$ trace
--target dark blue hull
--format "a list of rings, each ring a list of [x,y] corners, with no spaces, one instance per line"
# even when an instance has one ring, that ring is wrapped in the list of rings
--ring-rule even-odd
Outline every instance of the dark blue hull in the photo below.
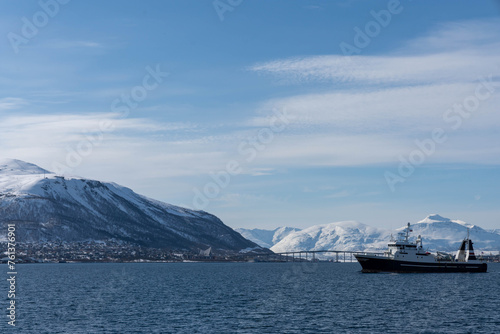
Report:
[[[487,263],[476,263],[444,261],[431,263],[423,263],[407,261],[402,261],[385,258],[364,257],[363,255],[355,255],[355,256],[362,267],[362,272],[386,272],[409,273],[414,273],[418,272],[431,273],[472,272],[487,272]]]

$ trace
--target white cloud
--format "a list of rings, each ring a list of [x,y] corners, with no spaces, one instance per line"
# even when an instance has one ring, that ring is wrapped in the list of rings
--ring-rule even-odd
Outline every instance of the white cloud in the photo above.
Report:
[[[498,69],[495,57],[498,49],[489,32],[475,50],[469,43],[460,49],[435,51],[430,47],[449,35],[457,35],[451,25],[443,37],[426,37],[420,55],[409,55],[402,52],[388,56],[354,56],[349,64],[340,56],[324,56],[279,60],[253,66],[254,70],[303,81],[321,82],[320,92],[281,97],[262,102],[258,117],[250,119],[236,127],[208,131],[190,123],[164,123],[142,118],[123,118],[111,113],[94,114],[0,115],[0,155],[32,161],[50,170],[54,162],[65,162],[69,148],[74,148],[89,135],[98,135],[101,121],[113,123],[114,131],[104,131],[102,140],[74,171],[75,174],[115,181],[141,190],[141,184],[149,184],[150,189],[157,189],[156,180],[169,179],[161,184],[173,184],[162,192],[173,194],[180,191],[178,178],[198,178],[201,185],[210,180],[207,173],[224,170],[226,163],[234,159],[242,163],[243,173],[256,177],[277,173],[288,168],[305,168],[323,166],[396,165],[400,155],[407,156],[415,147],[415,140],[429,139],[432,129],[439,127],[445,128],[449,139],[425,162],[438,163],[467,163],[500,164],[499,134],[496,130],[500,124],[500,116],[496,107],[500,104],[500,86],[491,98],[482,102],[478,111],[465,120],[458,131],[450,130],[450,124],[442,120],[447,109],[474,94],[479,76],[498,75]],[[256,158],[248,163],[238,151],[239,145],[250,137],[255,137],[259,130],[268,127],[273,108],[288,112],[290,122],[283,131],[274,134],[274,139],[261,150],[256,151]],[[21,99],[7,98],[0,100],[0,110],[13,109],[27,102]],[[181,183],[186,193],[191,191],[192,182]],[[414,48],[416,44],[408,43],[407,50]],[[325,88],[325,82],[333,85]]]
[[[462,103],[465,98],[474,94],[479,82],[473,83],[455,83],[431,85],[393,87],[381,89],[333,91],[326,93],[298,95],[284,98],[269,100],[261,106],[262,110],[269,110],[273,108],[286,110],[290,117],[291,122],[296,126],[321,125],[327,125],[334,128],[352,131],[358,129],[365,131],[370,130],[380,130],[396,132],[410,128],[412,133],[417,128],[444,125],[443,114],[456,103]],[[499,101],[500,95],[493,94],[490,99],[481,102],[481,112],[494,112]],[[256,117],[250,123],[257,126],[264,126],[269,122],[267,117]],[[497,125],[500,118],[496,112],[484,123],[489,126],[493,117]],[[496,89],[500,92],[500,84]]]
[[[165,142],[169,142],[170,159],[175,160],[177,155],[181,154],[178,149],[172,149],[183,145],[173,139],[176,133],[195,129],[196,125],[185,123],[163,123],[145,119],[131,118],[120,118],[118,114],[106,113],[104,114],[67,114],[8,116],[0,117],[0,141],[2,145],[0,152],[1,156],[8,156],[31,161],[44,161],[44,166],[50,169],[54,162],[64,163],[69,150],[77,150],[79,143],[92,143],[92,153],[84,156],[83,162],[93,161],[98,165],[113,158],[128,157],[133,165],[134,154],[144,157],[155,155],[152,150],[156,150],[158,156],[166,149]],[[158,134],[163,135],[164,140],[157,140]],[[75,172],[80,171],[76,167]]]
[[[472,50],[459,50],[452,52],[443,52],[420,55],[365,56],[356,56],[348,57],[336,55],[286,59],[273,61],[253,66],[250,70],[275,75],[285,79],[292,83],[298,83],[320,81],[331,82],[347,85],[345,88],[364,86],[387,84],[396,84],[408,86],[418,84],[425,84],[452,83],[459,81],[469,82],[477,79],[478,74],[498,72],[498,59],[497,55],[500,51],[500,46],[493,45]]]
[[[408,43],[402,48],[389,55],[379,56],[369,55],[346,57],[336,55],[281,59],[255,65],[250,69],[259,73],[270,74],[291,83],[318,83],[318,93],[301,94],[267,100],[261,104],[260,115],[249,121],[250,125],[264,127],[268,122],[268,115],[272,109],[285,109],[291,121],[283,136],[287,139],[278,140],[262,153],[262,159],[271,164],[298,166],[334,166],[376,164],[397,164],[399,156],[407,155],[416,148],[415,141],[431,138],[433,129],[442,128],[448,138],[445,143],[436,145],[436,153],[425,162],[452,163],[499,163],[497,144],[500,140],[497,129],[500,125],[500,83],[498,79],[500,68],[497,55],[500,51],[500,26],[498,21],[490,22],[469,21],[442,25],[438,31]],[[449,113],[454,107],[474,98],[481,81],[487,77],[493,83],[488,87],[495,91],[487,98],[481,100],[471,113],[460,114],[460,126],[450,119],[450,115],[459,117],[457,112]],[[481,92],[486,92],[486,88],[482,85]]]
[[[350,88],[358,88],[362,86],[387,84],[408,86],[418,84],[436,84],[443,83],[468,82],[476,80],[479,75],[500,72],[498,56],[500,49],[500,21],[496,20],[492,22],[482,22],[472,21],[442,25],[438,31],[424,37],[411,41],[403,48],[390,54],[381,56],[365,55],[347,57],[340,55],[314,56],[274,60],[252,66],[248,69],[256,72],[274,75],[284,79],[291,83],[297,83],[323,81],[346,85]]]
[[[173,130],[191,128],[195,126],[187,123],[159,123],[152,120],[137,118],[123,118],[117,113],[91,113],[89,114],[59,114],[37,115],[4,116],[2,122],[2,127],[8,129],[9,127],[20,126],[30,127],[30,130],[47,130],[68,133],[81,132],[87,130],[97,129],[102,121],[111,122],[116,130],[128,129],[147,130]]]
[[[51,48],[63,49],[86,48],[103,48],[104,44],[98,42],[87,40],[69,40],[53,39],[55,40],[51,40],[47,41],[47,46]]]
[[[483,48],[489,48],[493,47],[498,49],[499,45],[500,25],[500,20],[496,18],[492,19],[478,21],[476,20],[449,22],[440,25],[435,29],[426,35],[409,41],[404,47],[403,52],[429,52],[429,50],[437,51],[446,50],[477,50]]]
[[[0,111],[7,110],[18,109],[28,104],[25,100],[21,98],[8,97],[0,99]]]

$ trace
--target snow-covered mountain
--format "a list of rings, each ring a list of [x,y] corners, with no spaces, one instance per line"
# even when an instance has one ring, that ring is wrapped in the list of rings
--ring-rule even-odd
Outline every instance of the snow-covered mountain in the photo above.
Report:
[[[436,214],[433,214],[418,222],[412,226],[414,236],[422,235],[424,246],[432,250],[456,251],[460,242],[467,234],[467,228],[469,232],[471,238],[474,243],[474,247],[479,250],[500,250],[500,235],[486,230],[476,225],[470,224],[460,220],[452,220]]]
[[[270,249],[276,252],[283,252],[299,250],[344,250],[355,251],[368,249],[373,250],[384,248],[388,245],[386,241],[390,236],[390,232],[385,230],[376,228],[360,223],[353,221],[344,221],[327,224],[312,226],[301,231],[288,235]]]
[[[279,242],[291,233],[295,232],[300,231],[300,229],[289,227],[281,227],[273,230],[255,229],[246,229],[242,228],[234,229],[238,232],[245,238],[254,242],[260,246],[266,248],[270,248]]]
[[[347,221],[315,226],[290,234],[270,249],[276,252],[280,252],[304,250],[325,250],[376,251],[385,250],[392,234],[396,237],[397,231],[393,231],[371,227],[357,222]],[[500,251],[500,235],[483,229],[476,225],[468,224],[459,220],[452,220],[433,214],[412,225],[413,237],[422,236],[424,247],[432,251],[455,251],[459,246],[460,242],[467,234],[467,227],[476,249],[487,251]],[[397,230],[403,230],[404,226]]]
[[[492,233],[499,234],[500,236],[500,229],[494,229],[490,230],[487,230]]]
[[[16,223],[16,242],[101,240],[110,239],[122,240],[144,246],[174,249],[195,250],[208,248],[226,250],[239,250],[258,246],[246,239],[226,225],[215,216],[203,211],[195,211],[157,201],[138,194],[127,188],[114,183],[108,183],[76,177],[66,177],[58,176],[35,165],[17,160],[0,160],[0,226],[4,232],[8,223]],[[5,232],[0,237],[5,239]]]

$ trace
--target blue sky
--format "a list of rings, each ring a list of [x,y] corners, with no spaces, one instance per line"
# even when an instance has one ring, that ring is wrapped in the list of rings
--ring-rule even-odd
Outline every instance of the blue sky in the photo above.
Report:
[[[493,1],[472,2],[460,1],[225,1],[6,1],[0,1],[0,156],[25,160],[65,175],[77,175],[119,183],[147,196],[170,203],[213,212],[231,227],[272,228],[285,225],[299,227],[353,219],[374,226],[395,228],[434,213],[490,228],[500,228],[500,207],[498,191],[500,184],[499,110],[500,100],[500,5]]]

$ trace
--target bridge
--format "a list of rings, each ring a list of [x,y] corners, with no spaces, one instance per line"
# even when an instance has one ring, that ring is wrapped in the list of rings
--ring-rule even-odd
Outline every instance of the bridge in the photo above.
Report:
[[[366,254],[369,252],[356,251],[332,250],[315,250],[311,251],[293,251],[276,253],[254,254],[263,260],[273,261],[288,262],[317,261],[318,261],[317,255],[321,254],[328,256],[330,253],[332,258],[335,258],[335,262],[353,262],[353,254]],[[382,254],[384,253],[370,252],[368,254]]]

